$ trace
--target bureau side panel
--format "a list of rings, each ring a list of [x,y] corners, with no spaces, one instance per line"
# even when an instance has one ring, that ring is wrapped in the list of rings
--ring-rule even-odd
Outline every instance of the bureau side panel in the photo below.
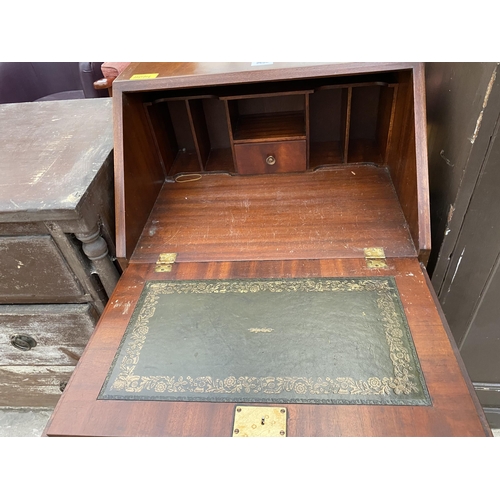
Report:
[[[389,148],[388,163],[390,174],[413,240],[421,261],[426,264],[430,250],[430,218],[426,134],[425,91],[423,73],[423,67],[418,66],[411,72],[401,73],[396,97],[393,132]]]
[[[160,157],[157,146],[152,135],[151,127],[144,107],[141,94],[122,94],[117,92],[114,99],[115,111],[115,182],[117,241],[117,258],[122,259],[129,259],[137,243],[145,223],[154,204],[165,179]]]

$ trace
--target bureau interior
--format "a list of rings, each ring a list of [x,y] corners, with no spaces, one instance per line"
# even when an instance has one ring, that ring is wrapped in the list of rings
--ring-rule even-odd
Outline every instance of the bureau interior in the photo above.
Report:
[[[123,149],[124,216],[127,233],[126,256],[131,255],[164,182],[185,179],[184,174],[205,174],[224,173],[238,176],[252,174],[307,174],[319,169],[346,168],[356,165],[370,165],[386,169],[416,249],[421,249],[419,227],[414,102],[412,70],[349,76],[251,83],[180,89],[127,92],[121,94]]]

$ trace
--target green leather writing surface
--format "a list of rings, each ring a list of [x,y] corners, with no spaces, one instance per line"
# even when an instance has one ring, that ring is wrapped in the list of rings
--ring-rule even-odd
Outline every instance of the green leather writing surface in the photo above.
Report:
[[[150,281],[146,283],[100,394],[99,399],[283,403],[430,405],[430,400],[395,282],[392,277],[374,278],[318,278],[296,279],[176,281]]]

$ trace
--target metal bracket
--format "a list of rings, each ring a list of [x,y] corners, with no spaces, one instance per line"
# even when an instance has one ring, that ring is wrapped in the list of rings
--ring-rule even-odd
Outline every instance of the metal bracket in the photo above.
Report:
[[[249,406],[237,406],[235,410],[235,414],[232,437],[286,437],[286,427],[287,411],[285,407]]]
[[[155,272],[171,272],[172,268],[172,264],[175,263],[177,257],[177,253],[161,253],[156,263]]]
[[[364,253],[366,261],[367,268],[372,269],[387,269],[388,267],[385,258],[385,253],[382,247],[373,247],[371,248],[365,248]]]

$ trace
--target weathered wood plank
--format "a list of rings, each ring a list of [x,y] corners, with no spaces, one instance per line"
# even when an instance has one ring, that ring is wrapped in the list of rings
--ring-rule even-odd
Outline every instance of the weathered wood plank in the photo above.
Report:
[[[0,406],[9,407],[54,407],[62,394],[61,385],[67,383],[75,366],[0,366]]]
[[[0,221],[7,222],[24,218],[28,220],[46,220],[48,215],[57,213],[59,218],[74,218],[81,198],[113,148],[112,122],[111,117],[112,108],[111,99],[85,99],[77,100],[6,104],[0,106],[0,123],[8,123],[8,127],[3,127],[0,136],[0,162],[3,174],[0,180]],[[79,143],[75,148],[75,137]]]
[[[36,236],[0,237],[0,303],[12,303],[29,302],[33,303],[62,302],[73,302],[84,296],[84,291],[65,261],[51,237],[47,235]]]
[[[55,305],[48,305],[0,306],[0,365],[34,366],[45,365],[76,365],[94,328],[97,321],[97,315],[89,304],[75,305]],[[37,342],[35,347],[27,351],[20,350],[11,344],[11,338],[17,335],[30,336]]]

